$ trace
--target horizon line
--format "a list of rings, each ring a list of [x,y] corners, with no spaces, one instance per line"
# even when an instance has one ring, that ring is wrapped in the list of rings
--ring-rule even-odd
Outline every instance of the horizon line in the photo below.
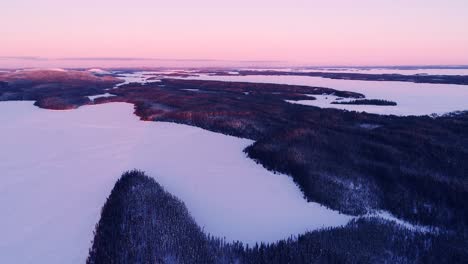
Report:
[[[218,59],[191,59],[169,58],[134,57],[51,57],[29,56],[0,56],[0,60],[19,60],[42,61],[65,61],[69,60],[82,61],[161,61],[184,62],[214,62],[249,63],[259,63],[268,64],[266,63],[275,64],[273,63],[282,64],[287,64],[291,67],[318,68],[378,68],[401,67],[401,68],[408,67],[452,67],[454,68],[459,67],[468,68],[468,62],[465,64],[438,64],[436,63],[424,64],[370,64],[366,65],[362,64],[341,64],[315,65],[309,62],[297,62],[281,60],[240,60]],[[269,65],[273,68],[276,67],[285,67],[287,66],[276,65]],[[150,66],[139,66],[142,67],[152,67]]]

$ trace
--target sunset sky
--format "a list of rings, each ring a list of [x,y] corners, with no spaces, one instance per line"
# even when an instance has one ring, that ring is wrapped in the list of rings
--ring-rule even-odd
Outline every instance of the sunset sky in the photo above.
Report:
[[[279,61],[317,65],[383,65],[468,64],[468,0],[299,0],[280,1],[264,0],[240,0],[234,1],[200,0],[196,1],[182,0],[134,0],[130,1],[112,0],[83,0],[77,1],[55,0],[5,0],[0,2],[0,58],[30,56],[46,58],[115,58],[204,59],[208,60]]]

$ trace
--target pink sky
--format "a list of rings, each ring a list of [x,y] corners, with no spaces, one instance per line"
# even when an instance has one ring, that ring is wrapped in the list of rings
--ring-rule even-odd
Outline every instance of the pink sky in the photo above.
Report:
[[[46,58],[125,57],[174,59],[258,60],[286,61],[292,63],[321,65],[468,64],[468,0],[353,0],[291,0],[287,1],[247,0],[227,1],[205,0],[194,1],[182,0],[135,0],[131,1],[89,0],[72,1],[56,0],[16,0],[0,2],[0,57],[33,56]]]

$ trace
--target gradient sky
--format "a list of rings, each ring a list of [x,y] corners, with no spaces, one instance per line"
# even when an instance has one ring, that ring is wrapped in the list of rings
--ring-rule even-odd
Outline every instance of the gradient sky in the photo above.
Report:
[[[6,57],[25,56],[35,56],[51,58],[126,57],[176,59],[259,60],[274,60],[322,65],[468,64],[468,0],[291,0],[287,1],[247,0],[228,1],[210,0],[189,1],[185,0],[134,0],[130,1],[112,0],[81,0],[77,1],[57,0],[2,0],[0,4],[0,56]]]

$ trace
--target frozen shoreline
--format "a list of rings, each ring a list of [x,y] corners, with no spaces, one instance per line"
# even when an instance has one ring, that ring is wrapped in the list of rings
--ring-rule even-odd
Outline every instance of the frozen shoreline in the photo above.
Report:
[[[396,102],[397,106],[350,105],[331,104],[332,100],[324,100],[325,98],[318,96],[318,100],[310,100],[290,101],[288,102],[316,106],[323,108],[331,108],[388,115],[398,115],[402,116],[415,115],[419,115],[444,114],[452,112],[468,110],[468,86],[443,84],[424,84],[405,82],[373,81],[339,80],[318,77],[300,76],[218,76],[202,75],[198,77],[192,77],[188,79],[241,82],[268,83],[313,86],[360,93],[365,95],[367,99],[381,99]],[[337,99],[332,96],[327,96],[331,99]]]
[[[1,220],[0,263],[25,263],[36,260],[46,263],[82,263],[87,256],[94,226],[98,222],[100,211],[115,182],[124,171],[136,168],[144,171],[185,203],[197,223],[209,234],[220,237],[225,237],[227,241],[239,240],[245,243],[272,242],[319,228],[341,226],[353,218],[315,203],[308,203],[290,177],[268,171],[245,156],[242,150],[253,141],[228,136],[185,125],[157,122],[142,122],[133,113],[133,106],[125,103],[111,103],[100,105],[84,106],[74,110],[62,111],[51,111],[35,107],[32,102],[1,102],[0,107],[0,122],[4,124],[0,133],[0,171],[3,175],[0,190],[0,209],[5,213]]]

